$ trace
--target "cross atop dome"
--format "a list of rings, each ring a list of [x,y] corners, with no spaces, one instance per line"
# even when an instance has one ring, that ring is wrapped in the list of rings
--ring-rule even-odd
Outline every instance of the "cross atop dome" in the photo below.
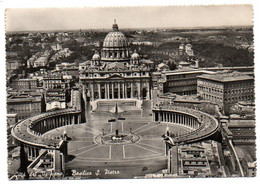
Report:
[[[113,31],[118,31],[118,26],[116,22],[116,19],[114,19],[114,23],[112,27],[113,29]]]

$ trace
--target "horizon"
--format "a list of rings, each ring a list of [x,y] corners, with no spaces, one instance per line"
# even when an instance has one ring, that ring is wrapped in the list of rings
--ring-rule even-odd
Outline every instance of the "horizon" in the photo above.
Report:
[[[165,29],[174,30],[194,30],[213,29],[211,30],[218,29],[222,29],[241,28],[253,28],[253,25],[233,25],[228,26],[222,25],[224,26],[213,26],[195,27],[156,27],[140,28],[142,27],[136,28],[124,28],[118,29],[125,31],[125,30],[129,31],[140,30],[154,30],[156,29],[161,30]],[[46,30],[48,29],[42,30],[30,30],[12,31],[5,31],[5,33],[18,33],[35,32],[67,32],[74,31],[72,32],[79,31],[95,31],[106,32],[113,29],[109,28],[87,28],[83,29],[79,28],[80,29],[69,29],[51,30]]]

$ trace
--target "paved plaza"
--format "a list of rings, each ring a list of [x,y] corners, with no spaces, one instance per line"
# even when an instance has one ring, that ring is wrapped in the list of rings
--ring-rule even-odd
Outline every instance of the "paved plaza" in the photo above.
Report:
[[[128,141],[120,142],[113,144],[105,142],[97,141],[102,135],[106,138],[114,133],[116,128],[116,122],[108,122],[108,120],[112,118],[112,114],[108,112],[99,112],[87,113],[87,122],[82,124],[72,125],[55,129],[47,133],[53,136],[63,135],[64,129],[69,138],[68,150],[71,160],[66,164],[66,168],[81,170],[85,170],[110,169],[120,171],[119,178],[126,178],[132,175],[141,175],[148,173],[155,172],[165,168],[167,164],[167,159],[165,155],[165,144],[163,139],[161,136],[165,133],[167,125],[166,123],[160,123],[152,122],[152,117],[149,109],[149,104],[143,104],[148,107],[141,111],[125,111],[120,115],[126,119],[124,120],[119,120],[118,126],[119,134],[126,135],[130,135],[134,136],[134,142]],[[177,135],[177,132],[182,133],[189,131],[189,128],[173,124],[168,124],[169,130]],[[107,178],[111,175],[98,176]]]

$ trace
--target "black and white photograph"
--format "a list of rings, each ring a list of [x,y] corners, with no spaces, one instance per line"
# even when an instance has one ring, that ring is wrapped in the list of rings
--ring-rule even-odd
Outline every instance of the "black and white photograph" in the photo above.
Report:
[[[149,6],[41,8],[5,8],[5,73],[0,74],[5,77],[6,109],[6,123],[7,145],[7,167],[8,180],[69,180],[114,179],[148,179],[167,178],[171,182],[178,178],[223,178],[256,177],[256,143],[254,37],[253,4],[241,5]]]

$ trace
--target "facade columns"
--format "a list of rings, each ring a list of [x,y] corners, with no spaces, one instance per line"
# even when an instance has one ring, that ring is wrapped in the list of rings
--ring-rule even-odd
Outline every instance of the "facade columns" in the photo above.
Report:
[[[137,87],[138,95],[138,99],[140,99],[141,95],[141,89],[140,91],[141,86],[140,82],[137,82]]]
[[[131,98],[133,98],[133,93],[134,89],[133,88],[133,82],[131,82]]]
[[[125,98],[129,98],[128,97],[127,94],[128,96],[127,91],[127,83],[124,83],[125,96]]]
[[[94,98],[94,85],[92,84],[90,84],[91,92],[91,101],[92,101],[96,100]]]
[[[112,99],[114,99],[114,83],[110,84],[112,85]]]
[[[123,90],[122,88],[123,94],[123,98],[127,98],[125,94],[125,83],[122,83],[122,86]]]
[[[147,86],[147,92],[146,97],[149,101],[150,99],[150,85],[148,81]]]
[[[104,86],[105,90],[105,99],[107,99],[107,84],[105,82],[105,88]]]
[[[110,99],[110,85],[111,84],[107,83],[108,95],[107,93],[108,97],[107,99]]]
[[[98,89],[99,99],[101,99],[101,86],[100,85],[102,84],[98,83],[97,86],[98,84]]]
[[[118,83],[118,99],[122,98],[121,97],[121,83]]]

